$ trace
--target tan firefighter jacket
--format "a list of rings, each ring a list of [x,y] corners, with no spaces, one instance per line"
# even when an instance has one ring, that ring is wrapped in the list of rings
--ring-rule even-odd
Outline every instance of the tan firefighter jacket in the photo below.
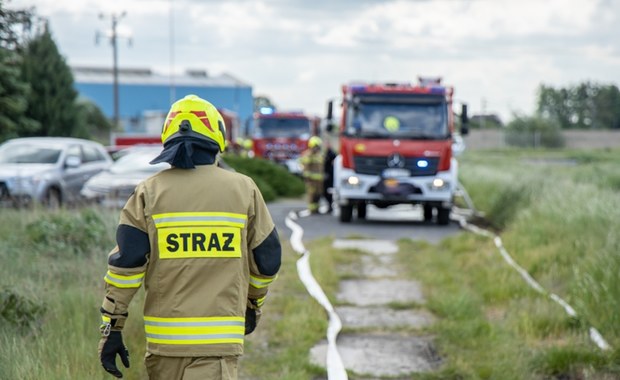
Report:
[[[322,153],[320,150],[316,150],[309,148],[303,152],[300,158],[300,162],[302,166],[302,174],[303,178],[307,181],[316,183],[322,186],[322,182],[324,177],[324,158]]]
[[[121,213],[117,234],[117,246],[110,252],[106,277],[106,294],[102,307],[103,319],[112,321],[112,329],[122,329],[126,317],[128,305],[141,285],[145,287],[144,321],[148,353],[167,356],[215,356],[238,355],[243,354],[244,326],[246,306],[260,307],[280,266],[281,248],[274,224],[258,188],[249,177],[219,168],[215,165],[202,165],[192,169],[170,169],[162,171],[139,184]]]

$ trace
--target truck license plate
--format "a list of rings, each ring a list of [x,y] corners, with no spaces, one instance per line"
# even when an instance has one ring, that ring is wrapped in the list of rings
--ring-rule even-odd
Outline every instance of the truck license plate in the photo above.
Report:
[[[389,179],[385,179],[384,182],[385,186],[389,188],[394,188],[398,186],[399,184],[398,180],[393,178],[387,178]]]
[[[410,175],[410,171],[406,169],[394,168],[389,168],[384,170],[383,171],[383,177],[390,178],[409,177]]]

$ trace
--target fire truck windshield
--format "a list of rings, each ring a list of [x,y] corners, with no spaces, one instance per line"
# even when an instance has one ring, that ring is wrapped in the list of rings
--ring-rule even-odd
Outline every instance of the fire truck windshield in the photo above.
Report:
[[[303,138],[308,139],[310,136],[311,129],[309,120],[304,118],[263,118],[258,120],[258,122],[255,137],[264,138]]]
[[[345,135],[360,137],[387,138],[436,139],[445,139],[449,134],[447,115],[447,106],[445,101],[414,101],[403,98],[394,100],[386,99],[382,101],[377,100],[366,101],[362,98],[357,101],[349,103],[347,114],[347,123],[345,131]]]

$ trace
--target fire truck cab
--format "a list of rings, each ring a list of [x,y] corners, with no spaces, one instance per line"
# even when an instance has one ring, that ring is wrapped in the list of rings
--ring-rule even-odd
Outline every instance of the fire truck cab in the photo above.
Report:
[[[300,174],[301,170],[298,159],[301,154],[307,147],[308,141],[310,137],[316,134],[318,126],[318,118],[309,116],[302,112],[280,112],[269,109],[270,110],[262,110],[254,115],[254,123],[252,133],[252,144],[254,156],[264,158],[286,166],[288,170],[294,174]]]
[[[334,162],[334,201],[340,206],[340,222],[351,222],[355,210],[359,219],[365,219],[367,205],[371,204],[383,209],[398,204],[419,204],[423,206],[425,220],[429,221],[436,217],[436,222],[441,225],[449,224],[449,216],[458,182],[458,167],[453,155],[452,148],[455,119],[452,109],[453,88],[441,85],[441,78],[421,78],[417,85],[406,83],[386,83],[382,84],[350,83],[342,86],[343,101],[339,129],[340,152]],[[461,113],[461,135],[467,134],[467,108],[464,104]],[[332,119],[330,102],[327,115],[328,123]]]

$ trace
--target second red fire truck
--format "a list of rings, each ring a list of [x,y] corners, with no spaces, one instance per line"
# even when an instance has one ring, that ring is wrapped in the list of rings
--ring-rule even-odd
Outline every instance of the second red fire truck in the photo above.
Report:
[[[307,147],[309,138],[317,133],[319,123],[319,119],[308,115],[302,112],[280,112],[269,109],[265,109],[253,116],[252,137],[253,149],[255,157],[265,158],[286,166],[291,173],[299,174],[300,170],[298,159],[300,155]]]

